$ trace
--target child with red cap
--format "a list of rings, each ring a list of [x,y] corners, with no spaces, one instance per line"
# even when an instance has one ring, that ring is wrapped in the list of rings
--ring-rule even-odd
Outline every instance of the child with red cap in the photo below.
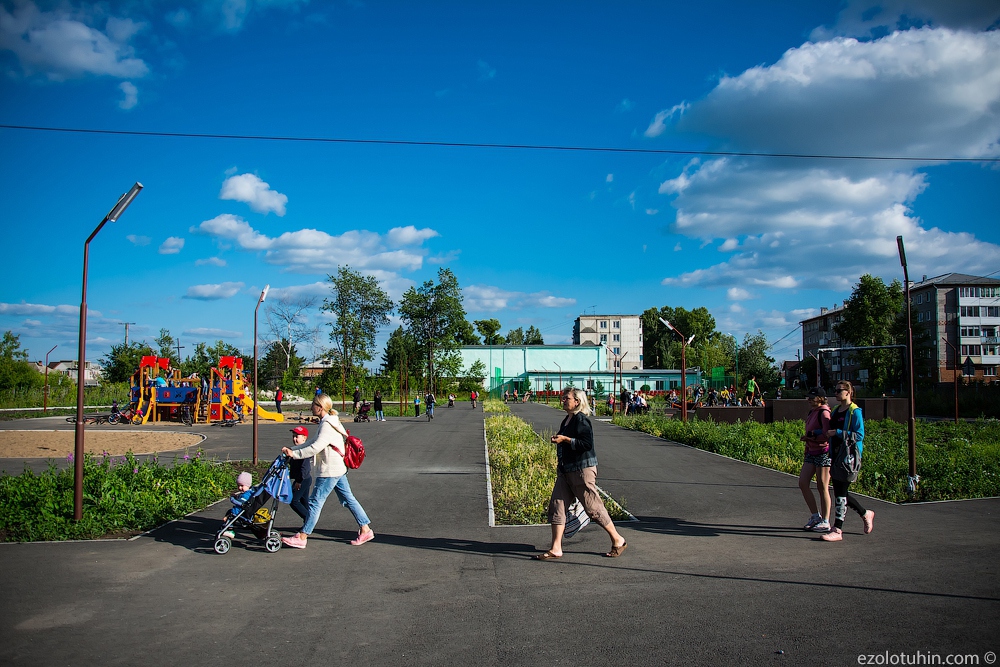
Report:
[[[296,459],[292,458],[290,462],[290,476],[293,486],[293,496],[289,506],[305,521],[308,517],[308,503],[311,481],[312,458]],[[294,446],[302,446],[308,438],[308,430],[302,426],[298,426],[292,429]]]

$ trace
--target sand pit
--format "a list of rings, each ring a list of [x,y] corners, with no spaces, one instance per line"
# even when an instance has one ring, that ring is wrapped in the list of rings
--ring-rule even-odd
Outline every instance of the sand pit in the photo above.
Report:
[[[85,451],[99,456],[104,451],[112,455],[123,455],[129,451],[138,454],[175,451],[201,444],[204,438],[200,435],[188,433],[166,433],[150,431],[91,431],[86,432]],[[53,431],[25,430],[15,431],[0,431],[0,458],[64,458],[73,452],[75,447],[75,432],[71,430]]]

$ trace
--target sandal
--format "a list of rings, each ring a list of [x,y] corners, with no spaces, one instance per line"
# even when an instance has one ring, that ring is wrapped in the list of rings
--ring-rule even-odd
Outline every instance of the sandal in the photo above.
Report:
[[[627,547],[627,542],[623,542],[623,544],[619,546],[613,546],[611,550],[605,554],[605,557],[614,558],[621,556]]]
[[[545,561],[559,559],[563,556],[553,554],[550,550],[532,557],[533,560]]]

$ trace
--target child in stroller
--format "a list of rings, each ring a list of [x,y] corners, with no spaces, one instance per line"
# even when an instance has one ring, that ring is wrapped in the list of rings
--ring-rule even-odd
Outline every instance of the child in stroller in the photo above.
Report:
[[[249,473],[243,472],[237,477],[238,490],[230,499],[234,507],[228,511],[222,525],[215,536],[214,551],[222,555],[228,552],[235,536],[235,528],[249,529],[256,538],[264,542],[265,549],[271,553],[278,551],[282,545],[279,533],[272,529],[279,501],[288,503],[291,499],[292,493],[287,455],[280,454],[271,465],[258,485],[251,486],[252,478]]]
[[[354,420],[356,422],[369,422],[370,420],[369,414],[371,409],[371,405],[368,401],[363,401],[360,406],[357,414],[355,415]]]

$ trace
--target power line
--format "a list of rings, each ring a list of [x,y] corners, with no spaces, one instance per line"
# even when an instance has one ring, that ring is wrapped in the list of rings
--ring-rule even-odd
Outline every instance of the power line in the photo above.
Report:
[[[402,140],[268,135],[251,135],[98,129],[0,124],[0,129],[104,135],[170,138],[213,139],[370,145],[505,149],[522,150],[640,154],[727,157],[752,157],[870,161],[941,162],[1000,163],[1000,158],[937,157],[818,154],[667,149],[531,144]]]

